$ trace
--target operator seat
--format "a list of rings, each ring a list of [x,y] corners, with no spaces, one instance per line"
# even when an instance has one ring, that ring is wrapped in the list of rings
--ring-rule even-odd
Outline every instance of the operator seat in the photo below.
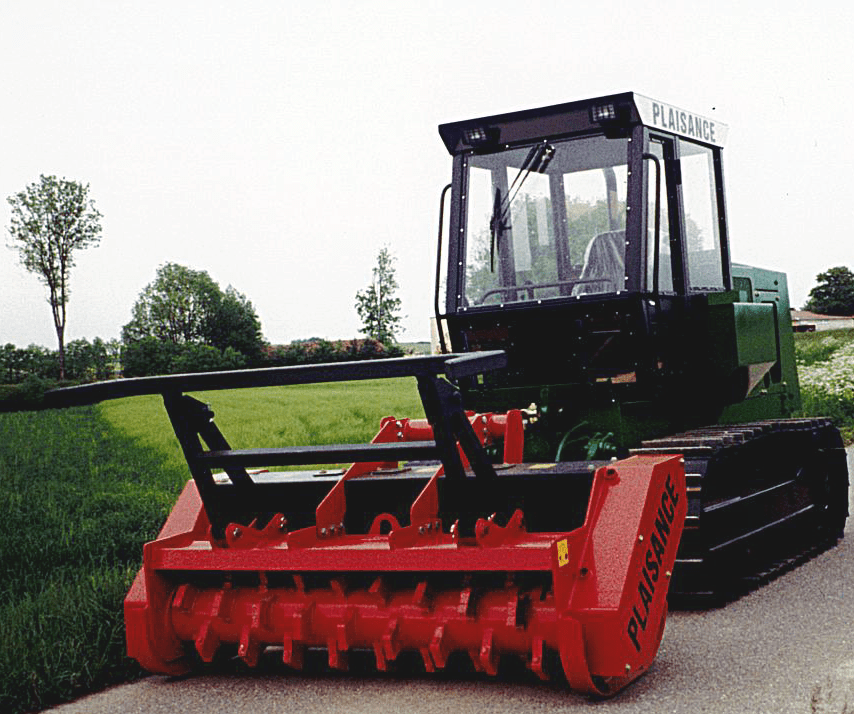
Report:
[[[615,230],[598,234],[591,239],[585,251],[584,263],[580,277],[581,280],[593,280],[592,282],[586,282],[573,286],[572,296],[585,294],[615,292],[624,289],[625,279],[625,230]]]

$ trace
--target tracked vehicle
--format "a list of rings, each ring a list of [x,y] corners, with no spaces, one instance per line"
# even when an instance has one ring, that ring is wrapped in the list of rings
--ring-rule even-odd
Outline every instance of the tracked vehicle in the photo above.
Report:
[[[794,419],[799,403],[785,275],[730,263],[721,156],[727,129],[720,123],[631,93],[604,98],[444,125],[439,132],[453,158],[453,179],[441,202],[449,207],[447,239],[440,228],[436,291],[436,355],[408,359],[131,379],[54,391],[45,404],[63,406],[141,394],[161,394],[192,476],[159,537],[144,547],[144,564],[125,602],[129,654],[151,671],[177,675],[230,652],[254,666],[263,652],[276,647],[285,663],[298,668],[311,650],[325,650],[329,667],[346,669],[350,653],[368,651],[380,670],[390,669],[409,651],[431,672],[463,657],[475,670],[495,674],[504,658],[513,655],[544,680],[558,673],[577,691],[610,696],[649,669],[663,635],[668,595],[719,597],[841,537],[847,513],[848,476],[840,436],[825,419]],[[190,392],[393,377],[415,378],[427,418],[387,417],[372,443],[235,449],[215,424],[212,410]],[[353,461],[341,472],[320,466]]]

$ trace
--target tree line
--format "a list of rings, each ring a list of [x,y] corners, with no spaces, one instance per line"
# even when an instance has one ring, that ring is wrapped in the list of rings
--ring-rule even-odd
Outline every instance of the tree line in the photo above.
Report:
[[[108,379],[121,375],[127,377],[385,357],[403,353],[395,342],[401,320],[393,257],[386,247],[379,252],[369,287],[356,293],[356,309],[363,323],[364,340],[327,341],[318,338],[297,341],[285,346],[271,347],[263,337],[260,320],[250,300],[230,285],[223,291],[207,272],[168,262],[158,267],[155,279],[143,289],[133,307],[130,321],[122,327],[121,340],[78,340],[65,344],[70,278],[76,252],[100,244],[101,216],[89,194],[88,184],[42,175],[40,179],[7,199],[11,209],[10,235],[22,266],[37,276],[47,289],[58,345],[56,352],[36,345],[21,349],[9,343],[0,349],[0,383],[15,384],[32,377],[58,381],[87,381]]]
[[[384,358],[403,354],[398,345],[371,338],[332,341],[316,338],[295,341],[287,345],[271,346],[263,338],[260,321],[250,300],[230,286],[224,291],[206,272],[167,262],[158,269],[155,279],[144,288],[133,307],[131,320],[123,327],[121,340],[76,340],[55,351],[33,345],[22,349],[9,343],[0,349],[0,383],[15,384],[32,377],[48,380],[86,382],[113,378],[212,371]],[[389,330],[386,320],[379,320],[384,329]]]
[[[118,340],[105,341],[96,337],[91,343],[85,339],[74,340],[65,346],[65,379],[82,382],[105,380],[118,376],[121,368],[121,345]],[[20,383],[30,376],[51,380],[60,380],[60,362],[58,352],[35,344],[23,349],[9,343],[0,347],[0,383],[13,384]]]

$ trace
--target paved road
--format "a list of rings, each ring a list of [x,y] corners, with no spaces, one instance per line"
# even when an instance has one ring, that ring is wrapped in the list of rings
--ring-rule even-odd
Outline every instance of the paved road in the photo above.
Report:
[[[156,714],[162,712],[252,714],[396,712],[497,712],[580,712],[595,709],[601,712],[716,712],[729,713],[839,712],[854,710],[854,525],[849,521],[848,535],[839,546],[722,609],[700,612],[672,612],[661,649],[650,673],[613,699],[597,703],[553,685],[542,685],[522,676],[503,680],[442,678],[419,676],[402,678],[321,674],[307,675],[284,671],[246,675],[220,674],[183,679],[151,677],[134,684],[120,686],[52,710],[64,714]],[[849,450],[849,466],[854,474],[854,450]]]

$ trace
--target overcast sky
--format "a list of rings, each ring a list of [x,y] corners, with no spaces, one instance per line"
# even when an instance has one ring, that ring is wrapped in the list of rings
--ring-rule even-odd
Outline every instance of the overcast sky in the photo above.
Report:
[[[353,296],[369,282],[377,251],[386,244],[395,256],[405,319],[402,340],[429,339],[439,192],[450,179],[450,160],[435,129],[441,123],[631,90],[713,117],[731,126],[724,159],[734,259],[788,272],[793,305],[803,304],[818,272],[835,265],[853,266],[854,152],[852,139],[854,10],[844,2],[556,2],[537,1],[361,2],[62,1],[4,0],[0,11],[0,199],[49,174],[85,182],[104,219],[101,246],[79,253],[73,275],[66,339],[118,337],[141,290],[165,261],[207,271],[224,289],[230,284],[254,302],[266,338],[274,344],[307,337],[354,338],[360,327]],[[8,244],[9,205],[0,204],[0,343],[56,345],[44,287],[20,266]]]

